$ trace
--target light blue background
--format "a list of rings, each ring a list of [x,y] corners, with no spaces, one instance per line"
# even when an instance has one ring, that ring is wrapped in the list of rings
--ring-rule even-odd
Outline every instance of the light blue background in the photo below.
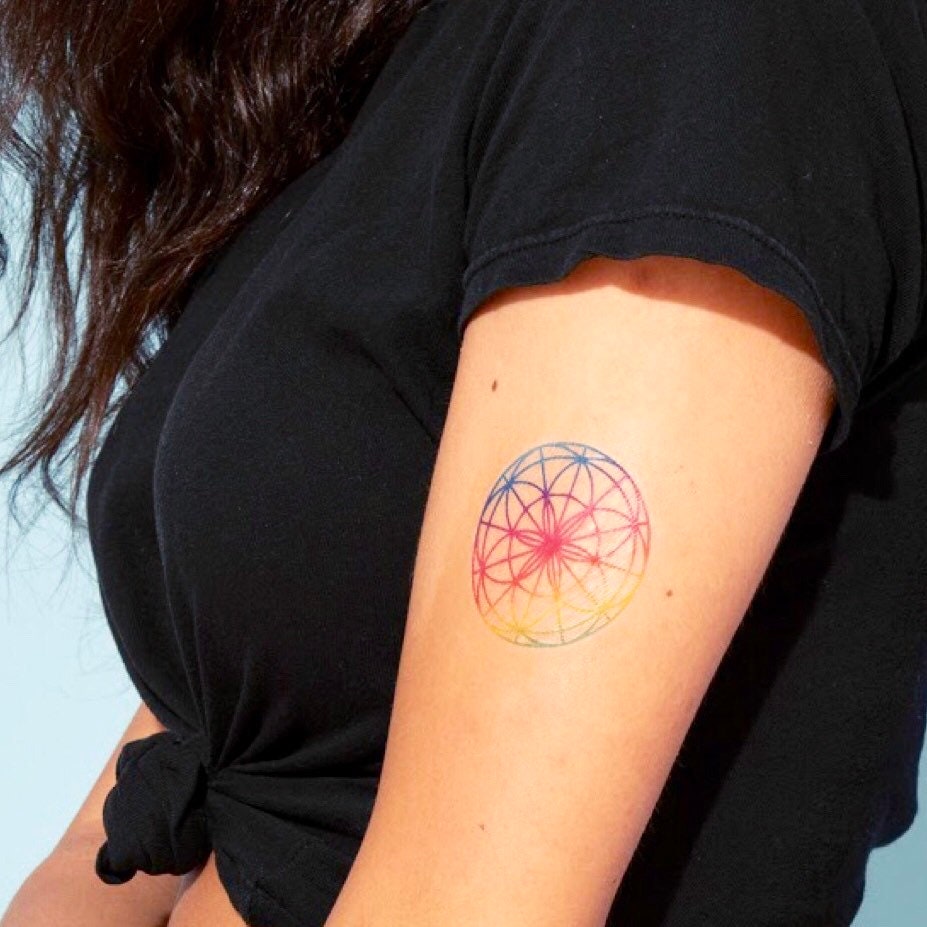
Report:
[[[3,694],[0,711],[4,762],[0,763],[0,911],[4,910],[23,879],[52,848],[91,787],[137,707],[139,701],[122,666],[103,616],[87,541],[81,536],[73,546],[64,520],[50,505],[32,530],[20,536],[7,516],[7,483],[0,481],[0,678]],[[911,831],[892,845],[874,852],[869,861],[865,901],[853,927],[923,927],[927,922],[927,814],[920,815]],[[15,339],[0,350],[0,455],[6,460],[27,398],[21,392],[22,368]],[[32,329],[24,346],[25,369],[31,390],[41,381],[48,355],[44,333]],[[0,282],[0,330],[7,328],[12,312],[9,278]],[[927,808],[927,762],[921,762],[920,804]],[[5,220],[0,227],[9,236],[9,225]]]

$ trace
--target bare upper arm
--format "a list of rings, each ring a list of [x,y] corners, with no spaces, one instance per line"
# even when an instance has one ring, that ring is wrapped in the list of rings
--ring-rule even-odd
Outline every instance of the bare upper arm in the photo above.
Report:
[[[600,925],[707,686],[769,563],[816,453],[834,405],[834,384],[799,308],[728,267],[682,258],[649,256],[636,261],[584,260],[561,282],[501,291],[479,308],[468,323],[424,517],[383,770],[372,818],[354,866],[326,927],[354,924],[499,923],[509,926]]]

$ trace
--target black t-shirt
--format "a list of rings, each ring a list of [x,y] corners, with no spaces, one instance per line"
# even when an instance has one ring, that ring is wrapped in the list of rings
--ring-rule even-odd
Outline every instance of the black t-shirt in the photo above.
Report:
[[[113,422],[90,476],[87,513],[106,614],[132,680],[168,732],[127,744],[103,816],[109,837],[96,862],[101,879],[194,868],[214,848],[221,879],[246,922],[263,927],[321,927],[356,855],[375,798],[424,508],[466,319],[496,289],[559,279],[587,255],[678,254],[730,265],[793,300],[806,315],[837,385],[839,406],[773,561],[705,698],[615,900],[610,923],[645,927],[846,925],[859,907],[868,852],[905,832],[915,812],[915,781],[927,706],[927,341],[924,324],[927,139],[927,10],[920,0],[434,0],[415,17],[378,76],[345,140],[261,209],[200,280],[184,312]]]

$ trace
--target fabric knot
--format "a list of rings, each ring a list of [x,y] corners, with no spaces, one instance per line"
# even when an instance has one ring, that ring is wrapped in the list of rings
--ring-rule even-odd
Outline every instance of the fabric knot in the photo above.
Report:
[[[204,742],[200,734],[184,739],[169,730],[125,743],[117,760],[115,784],[104,801],[102,816],[107,839],[98,850],[94,869],[101,880],[110,884],[121,884],[131,879],[139,870],[152,874],[183,874],[197,867],[209,857],[211,844],[204,804],[208,780],[202,757]]]

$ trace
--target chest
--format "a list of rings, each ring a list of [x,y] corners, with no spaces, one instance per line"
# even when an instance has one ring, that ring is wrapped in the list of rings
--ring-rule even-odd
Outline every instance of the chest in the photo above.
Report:
[[[342,145],[277,196],[230,246],[194,294],[179,321],[123,406],[97,458],[89,487],[88,510],[95,559],[111,623],[138,688],[169,717],[208,711],[233,713],[238,695],[252,685],[269,691],[287,678],[309,703],[344,687],[352,672],[367,679],[361,702],[383,712],[388,705],[406,611],[415,550],[459,352],[455,323],[465,256],[461,244],[465,201],[462,136],[416,145],[414,119],[400,136],[384,131],[390,98],[373,105]],[[337,702],[346,718],[358,716],[358,700]],[[190,692],[217,692],[211,706],[198,705]],[[318,713],[300,704],[301,724]],[[262,667],[249,683],[247,666]]]

